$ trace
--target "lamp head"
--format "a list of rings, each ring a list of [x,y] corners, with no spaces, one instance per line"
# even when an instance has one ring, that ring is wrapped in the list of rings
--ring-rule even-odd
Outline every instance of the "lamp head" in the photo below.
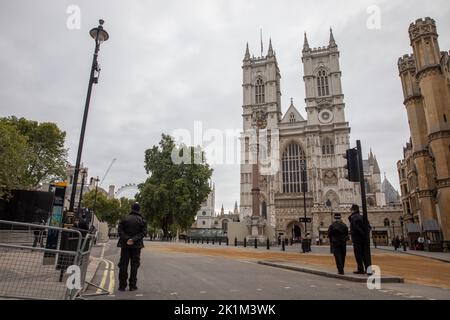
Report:
[[[90,30],[90,34],[93,39],[100,44],[103,42],[108,40],[109,38],[109,34],[103,28],[104,20],[100,19],[99,22],[99,26]]]

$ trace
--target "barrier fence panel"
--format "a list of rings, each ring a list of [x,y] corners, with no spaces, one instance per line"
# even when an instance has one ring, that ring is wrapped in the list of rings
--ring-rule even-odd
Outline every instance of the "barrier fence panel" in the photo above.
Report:
[[[91,249],[96,235],[87,232],[83,235],[79,230],[54,227],[43,225],[0,220],[0,297],[31,299],[75,299],[81,292],[81,288],[77,284],[83,285],[89,260]],[[75,275],[81,281],[73,281]]]

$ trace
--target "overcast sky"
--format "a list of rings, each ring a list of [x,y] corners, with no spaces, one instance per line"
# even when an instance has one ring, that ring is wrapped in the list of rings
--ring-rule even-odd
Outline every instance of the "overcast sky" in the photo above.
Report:
[[[348,1],[180,0],[174,1],[45,1],[2,0],[0,6],[0,116],[17,116],[35,120],[56,122],[67,134],[70,162],[75,161],[94,42],[87,33],[103,17],[110,39],[101,46],[99,60],[102,68],[99,83],[94,86],[82,160],[93,176],[103,176],[112,159],[118,158],[102,186],[142,182],[147,177],[143,167],[145,150],[158,142],[162,132],[170,133],[179,128],[193,131],[195,121],[202,121],[203,129],[240,130],[242,123],[242,61],[247,40],[252,54],[260,55],[260,28],[263,28],[264,51],[271,36],[281,72],[282,112],[287,110],[291,97],[301,113],[305,116],[303,73],[300,54],[305,30],[312,47],[327,45],[331,25],[340,51],[343,87],[346,105],[346,116],[352,129],[351,142],[361,138],[366,155],[371,147],[388,179],[398,188],[396,163],[402,156],[402,146],[410,138],[397,67],[398,56],[411,52],[407,31],[410,23],[420,17],[430,16],[437,21],[441,50],[450,50],[450,4],[448,0]],[[239,165],[214,165],[213,178],[216,184],[216,209],[232,210],[235,200],[239,200]],[[381,9],[381,29],[367,29],[368,8],[375,4]],[[66,12],[70,4],[80,7],[80,29],[68,29],[67,20],[72,16]]]

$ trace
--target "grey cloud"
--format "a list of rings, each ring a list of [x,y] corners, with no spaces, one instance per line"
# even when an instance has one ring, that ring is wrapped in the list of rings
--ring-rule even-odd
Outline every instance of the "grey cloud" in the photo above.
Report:
[[[247,40],[253,54],[259,55],[259,28],[263,28],[265,50],[271,36],[282,74],[282,110],[286,111],[291,96],[297,108],[304,114],[304,90],[300,55],[303,41],[303,32],[307,31],[311,47],[328,44],[329,26],[333,27],[335,37],[340,49],[347,118],[352,128],[352,139],[362,139],[365,154],[372,148],[389,179],[398,187],[395,165],[402,153],[402,147],[409,136],[408,127],[396,65],[398,57],[411,51],[407,33],[409,23],[422,16],[432,16],[437,20],[442,50],[450,48],[450,7],[447,0],[438,0],[426,3],[422,1],[298,1],[177,0],[163,1],[30,1],[20,0],[0,2],[0,116],[15,115],[43,121],[55,121],[66,133],[71,162],[75,159],[94,41],[88,35],[89,29],[96,26],[98,18],[105,18],[105,27],[111,35],[110,40],[102,45],[99,58],[102,69],[99,83],[94,88],[83,156],[83,161],[90,169],[90,174],[102,176],[113,158],[118,158],[104,183],[120,186],[130,182],[139,182],[145,179],[143,164],[145,149],[157,143],[162,132],[170,133],[177,128],[192,130],[194,120],[203,120],[203,128],[236,129],[241,128],[242,80],[241,64]],[[239,197],[239,165],[217,165],[215,171],[217,211],[222,204],[231,211]],[[382,11],[382,30],[366,29],[367,6],[378,3]],[[66,29],[66,7],[75,3],[81,7],[81,30]]]

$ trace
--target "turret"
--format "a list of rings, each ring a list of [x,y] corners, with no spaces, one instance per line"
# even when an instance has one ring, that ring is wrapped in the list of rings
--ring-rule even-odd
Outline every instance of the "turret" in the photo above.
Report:
[[[273,57],[274,55],[274,51],[273,51],[271,39],[269,39],[269,47],[267,56],[269,57]]]
[[[333,32],[331,26],[330,29],[330,34],[329,47],[332,48],[337,47],[337,45],[334,38]]]
[[[250,55],[249,50],[248,43],[247,41],[246,48],[244,59],[243,61],[245,62],[250,61]]]
[[[416,97],[420,97],[421,95],[419,84],[416,78],[416,64],[415,60],[414,55],[410,55],[406,54],[398,60],[398,64],[399,76],[400,76],[402,85],[404,98],[406,103],[408,99]]]
[[[312,50],[310,49],[308,41],[306,31],[304,34],[304,41],[303,48],[303,52],[308,52]]]
[[[414,54],[417,72],[419,77],[421,72],[430,67],[439,66],[440,58],[440,51],[438,41],[438,36],[435,21],[428,17],[424,19],[417,19],[415,23],[411,23],[409,29],[409,35]]]

